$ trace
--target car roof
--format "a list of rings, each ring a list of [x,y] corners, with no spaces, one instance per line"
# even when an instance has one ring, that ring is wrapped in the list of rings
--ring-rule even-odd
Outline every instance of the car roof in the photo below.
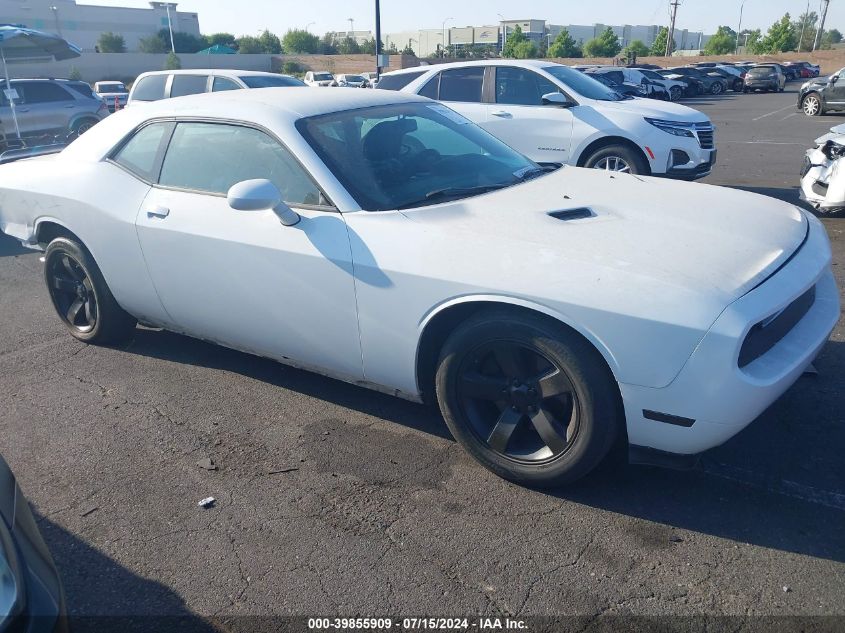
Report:
[[[433,71],[457,68],[480,66],[511,66],[536,69],[551,66],[563,66],[565,65],[545,60],[527,60],[505,59],[487,59],[483,60],[478,60],[459,62],[455,62],[440,64],[433,64],[429,66],[419,66],[407,68],[385,73],[385,75],[399,75],[403,74]]]
[[[158,75],[185,75],[212,74],[218,76],[232,76],[236,77],[249,76],[271,76],[275,77],[282,76],[288,76],[269,72],[232,69],[191,69],[171,70],[151,71],[143,73],[139,77]]]
[[[427,98],[394,91],[317,91],[308,89],[294,90],[288,87],[253,90],[231,91],[199,94],[145,103],[142,110],[153,118],[172,115],[177,116],[186,111],[202,110],[205,116],[217,116],[231,119],[239,106],[248,106],[267,109],[291,122],[300,118],[353,109],[408,102],[428,102]]]

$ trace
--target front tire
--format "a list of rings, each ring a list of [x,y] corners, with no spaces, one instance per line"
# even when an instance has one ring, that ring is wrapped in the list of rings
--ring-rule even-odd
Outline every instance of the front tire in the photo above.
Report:
[[[609,451],[620,432],[622,424],[617,386],[599,354],[589,343],[573,332],[542,317],[491,309],[469,319],[455,330],[444,345],[436,374],[437,400],[451,433],[477,461],[501,477],[521,484],[545,487],[569,483],[584,476],[599,464]]]
[[[719,82],[715,82],[711,87],[710,91],[712,95],[718,95],[722,93],[723,91],[723,87],[721,83]]]
[[[806,116],[819,116],[823,114],[823,109],[820,97],[812,92],[810,95],[805,96],[802,102],[802,110]]]
[[[58,315],[72,336],[83,342],[94,344],[113,344],[129,339],[134,332],[136,320],[118,305],[92,257],[85,247],[73,240],[61,237],[53,240],[46,249],[44,273],[49,295]]]
[[[674,102],[679,101],[683,96],[683,90],[678,86],[673,86],[670,90],[670,100]]]
[[[613,144],[598,149],[585,160],[583,167],[613,172],[645,175],[649,174],[648,166],[644,159],[629,147],[619,144]]]

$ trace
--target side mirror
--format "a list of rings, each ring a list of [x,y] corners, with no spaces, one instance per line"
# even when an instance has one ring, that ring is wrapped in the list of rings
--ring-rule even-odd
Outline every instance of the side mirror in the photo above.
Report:
[[[300,220],[300,216],[283,202],[281,192],[273,183],[265,179],[253,179],[237,183],[230,188],[227,194],[227,202],[232,209],[246,211],[273,210],[283,225],[290,226],[297,224]]]
[[[838,74],[834,74],[836,75],[832,75],[829,80],[831,84],[834,84],[838,82],[839,76]]]
[[[541,100],[543,105],[554,105],[567,108],[574,107],[576,104],[568,100],[561,92],[553,92],[543,95]]]

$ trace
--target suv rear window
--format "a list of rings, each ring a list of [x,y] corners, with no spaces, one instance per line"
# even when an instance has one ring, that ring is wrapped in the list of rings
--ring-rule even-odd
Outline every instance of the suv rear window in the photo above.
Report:
[[[748,70],[748,75],[755,76],[767,76],[776,72],[775,68],[771,67],[756,67]]]
[[[92,98],[96,99],[97,96],[93,89],[87,84],[80,82],[79,83],[73,82],[69,82],[64,85],[69,88],[75,92],[87,98]]]
[[[422,76],[427,70],[425,71],[382,75],[377,85],[377,89],[392,90],[397,91],[402,89],[416,79]]]
[[[208,77],[207,75],[174,75],[170,94],[171,98],[196,94],[200,94],[206,92]]]
[[[135,84],[131,99],[139,101],[156,101],[164,98],[165,88],[168,77],[166,74],[152,75],[143,78]]]

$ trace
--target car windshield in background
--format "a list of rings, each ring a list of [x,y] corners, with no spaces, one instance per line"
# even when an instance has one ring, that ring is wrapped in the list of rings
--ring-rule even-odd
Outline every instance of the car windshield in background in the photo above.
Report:
[[[260,76],[240,76],[239,79],[249,88],[255,89],[258,88],[283,87],[299,87],[306,85],[297,78],[281,76],[276,77]]]
[[[582,96],[590,99],[604,101],[618,101],[624,99],[619,93],[609,88],[595,79],[579,71],[566,66],[558,65],[543,67],[543,70],[550,74],[577,93]]]
[[[542,168],[445,106],[433,103],[412,103],[357,109],[302,119],[295,124],[298,130],[363,209],[377,211],[417,207],[466,197],[510,186],[542,173]]]
[[[328,81],[333,79],[332,75],[328,73],[315,73],[313,77],[314,77],[314,80],[319,81]]]
[[[106,93],[113,94],[111,93],[125,94],[129,92],[123,83],[115,83],[113,84],[100,84],[98,87],[98,92],[102,94],[102,93]]]
[[[361,82],[365,81],[363,77],[358,75],[346,75],[344,79],[348,82]]]

